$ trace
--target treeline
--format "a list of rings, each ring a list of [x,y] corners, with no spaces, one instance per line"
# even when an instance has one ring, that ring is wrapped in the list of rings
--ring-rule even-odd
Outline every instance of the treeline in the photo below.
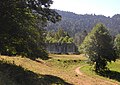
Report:
[[[81,33],[83,33],[85,31],[90,32],[93,27],[98,23],[104,23],[104,24],[108,29],[109,30],[111,35],[114,36],[119,33],[120,33],[120,15],[118,14],[117,14],[112,17],[108,17],[101,15],[94,15],[96,14],[92,15],[94,14],[89,15],[91,14],[80,15],[70,12],[68,12],[56,10],[62,17],[62,20],[61,21],[56,23],[57,24],[49,23],[47,29],[48,30],[55,30],[55,31],[59,29],[57,28],[62,28],[67,32],[69,33],[71,37],[74,37],[74,40],[79,42],[75,42],[75,43],[79,44],[81,43],[78,43],[82,41],[78,41],[78,37],[80,40],[82,36],[81,37]]]
[[[71,38],[68,33],[69,32],[65,32],[62,28],[60,28],[56,31],[48,31],[46,37],[46,41],[44,42],[49,43],[72,43],[73,42],[73,38]]]

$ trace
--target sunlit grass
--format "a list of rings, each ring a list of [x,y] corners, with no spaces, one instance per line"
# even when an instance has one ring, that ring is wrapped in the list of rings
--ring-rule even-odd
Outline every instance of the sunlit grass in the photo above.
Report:
[[[49,54],[50,59],[51,58],[58,59],[63,59],[67,60],[65,59],[70,60],[68,59],[73,60],[75,59],[76,61],[77,59],[80,60],[78,59],[83,60],[87,60],[87,59],[84,54],[76,55],[71,55],[59,54]]]
[[[116,62],[109,63],[108,65],[109,69],[115,71],[120,72],[120,60],[116,60]]]
[[[52,75],[57,76],[63,79],[67,82],[74,83],[75,81],[76,73],[74,72],[75,68],[84,64],[85,57],[84,59],[83,56],[79,55],[55,55],[51,56],[50,54],[50,59],[48,60],[44,60],[38,59],[38,62],[31,60],[27,58],[23,58],[19,56],[17,57],[2,56],[1,55],[0,60],[6,60],[19,66],[19,65],[23,67],[24,68],[26,68],[36,73],[44,75]]]
[[[111,74],[107,75],[109,76],[116,75],[115,77],[117,78],[114,78],[114,79],[101,76],[97,75],[94,71],[94,67],[90,65],[89,64],[81,68],[80,70],[85,74],[92,77],[97,77],[102,79],[111,81],[116,82],[118,81],[120,85],[119,79],[117,80],[115,79],[119,78],[116,76],[120,76],[120,75],[117,75],[113,73],[113,71],[118,73],[117,74],[120,72],[120,60],[115,61],[117,62],[113,62],[109,63],[107,67],[110,69],[111,72],[112,70]]]
[[[30,69],[29,70],[42,75],[53,75],[65,80],[67,82],[71,83],[75,85],[79,85],[79,81],[81,80],[78,80],[82,78],[86,80],[88,80],[78,75],[77,74],[75,71],[76,68],[84,65],[87,65],[85,66],[80,69],[84,74],[89,76],[90,77],[101,78],[103,80],[106,80],[106,78],[96,75],[94,71],[93,72],[91,66],[90,66],[87,64],[86,63],[87,58],[82,54],[80,55],[63,55],[51,54],[49,55],[50,59],[46,60],[36,59],[39,61],[34,61],[27,58],[23,58],[19,56],[17,57],[1,56],[0,55],[0,60],[6,60],[15,64],[18,66],[20,65],[21,66],[24,68]],[[119,67],[119,61],[116,62],[111,64],[109,64],[110,69],[111,68],[114,69],[119,70],[119,68],[117,68],[118,65]],[[89,82],[93,82],[94,84],[94,80],[90,80]],[[117,66],[115,67],[114,65],[116,65],[117,63]],[[100,82],[101,80],[96,80]],[[108,78],[107,80],[109,81]],[[104,85],[106,84],[101,84]],[[87,79],[87,76],[86,77]],[[82,83],[82,80],[81,81]]]

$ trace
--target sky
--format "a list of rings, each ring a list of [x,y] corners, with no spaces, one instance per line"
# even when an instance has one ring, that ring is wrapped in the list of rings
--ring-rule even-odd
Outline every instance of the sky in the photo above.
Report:
[[[77,14],[90,14],[103,15],[112,17],[114,14],[120,14],[120,0],[52,0],[54,1],[52,5],[51,6],[52,9],[58,9],[64,11],[68,11],[73,12]]]

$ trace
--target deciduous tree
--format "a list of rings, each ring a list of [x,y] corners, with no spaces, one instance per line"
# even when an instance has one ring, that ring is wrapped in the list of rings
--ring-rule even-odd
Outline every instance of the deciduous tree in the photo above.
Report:
[[[120,34],[119,34],[118,35],[117,34],[115,39],[114,43],[115,41],[115,46],[117,50],[116,51],[116,52],[120,59]]]
[[[82,51],[89,56],[89,60],[92,64],[93,63],[95,70],[97,73],[107,70],[107,67],[106,66],[108,62],[115,61],[117,57],[115,51],[112,38],[110,34],[109,33],[109,32],[106,27],[102,24],[97,24],[92,30],[86,37],[81,46]]]
[[[46,58],[47,56],[47,52],[46,54],[44,46],[45,36],[45,31],[43,28],[45,25],[47,21],[47,20],[51,21],[55,23],[56,21],[60,20],[60,15],[53,10],[49,9],[50,5],[52,4],[52,0],[1,0],[0,3],[0,53],[6,55],[22,55],[30,58],[33,59],[40,57],[41,58]]]

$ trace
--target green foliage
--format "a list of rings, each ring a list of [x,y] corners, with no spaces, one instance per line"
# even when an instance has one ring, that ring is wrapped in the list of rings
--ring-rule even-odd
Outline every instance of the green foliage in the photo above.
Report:
[[[117,48],[117,52],[116,50],[118,56],[120,57],[120,34],[118,34],[115,39],[114,44],[115,42],[115,47]]]
[[[58,29],[58,31],[57,32],[49,31],[47,34],[46,39],[46,43],[72,43],[73,41],[73,40],[69,35],[69,34],[62,29]]]
[[[111,17],[107,17],[102,15],[89,14],[85,14],[83,15],[77,14],[70,12],[63,11],[57,10],[56,11],[62,16],[62,20],[59,22],[54,24],[50,23],[47,28],[49,29],[47,30],[57,30],[57,28],[64,28],[64,30],[70,34],[70,36],[74,38],[74,37],[78,38],[80,37],[82,41],[82,36],[79,34],[83,34],[81,33],[85,30],[87,30],[88,33],[89,31],[90,33],[91,27],[92,29],[95,24],[100,22],[105,24],[110,31],[110,33],[114,36],[119,33],[120,33],[120,26],[119,28],[120,22],[119,24],[120,20],[120,14],[117,14]],[[81,42],[80,43],[79,39],[75,39],[76,42],[74,43],[77,43],[78,46]]]
[[[81,49],[83,53],[87,54],[89,58],[89,62],[93,63],[95,65],[94,68],[95,66],[95,70],[96,72],[100,72],[108,69],[107,68],[106,66],[108,62],[115,61],[117,57],[115,51],[112,40],[112,38],[109,33],[109,32],[103,24],[97,24],[89,34],[88,34],[80,47],[80,49]]]
[[[64,43],[72,43],[73,41],[73,39],[68,36],[65,36],[61,42]]]
[[[86,30],[85,30],[81,32],[77,32],[74,37],[74,43],[79,46],[83,41],[87,35],[88,34]]]
[[[0,18],[1,16],[0,23],[0,54],[5,55],[20,55],[28,57],[32,59],[38,58],[38,57],[47,59],[47,54],[45,51],[44,43],[45,41],[45,31],[43,28],[48,20],[54,22],[60,20],[60,16],[53,10],[49,9],[49,7],[52,3],[52,1],[50,0],[21,0],[1,0],[2,3],[0,3]]]

